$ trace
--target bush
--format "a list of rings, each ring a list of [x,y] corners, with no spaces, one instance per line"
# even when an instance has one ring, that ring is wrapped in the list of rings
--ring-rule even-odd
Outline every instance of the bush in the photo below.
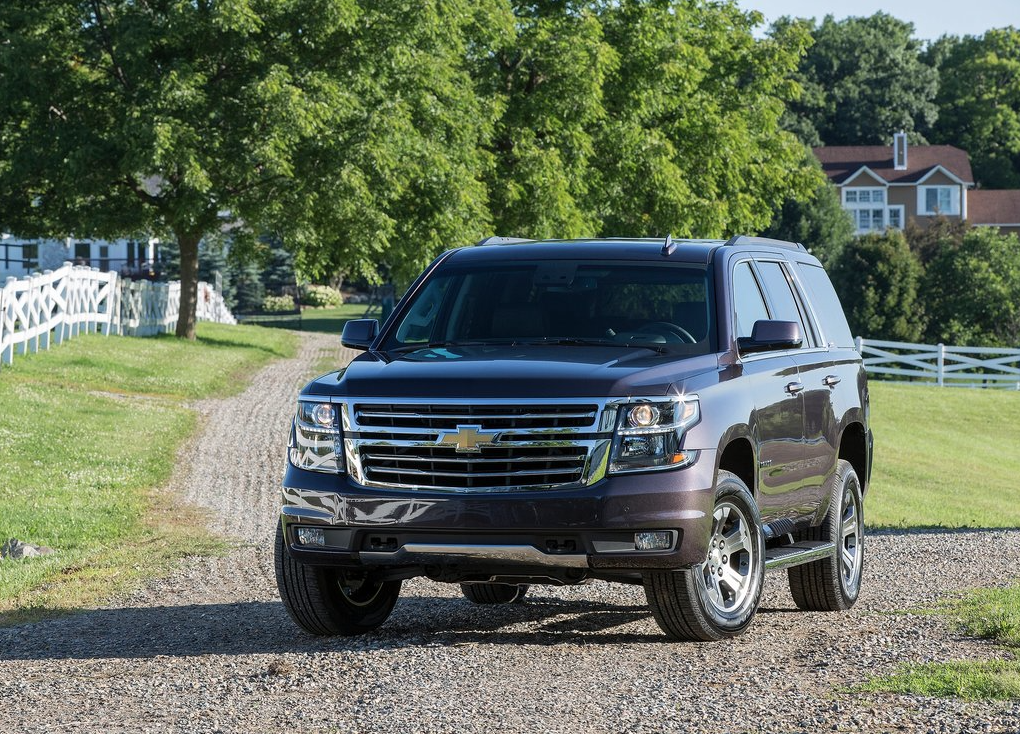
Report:
[[[269,295],[264,298],[262,305],[262,309],[267,312],[285,312],[294,311],[296,308],[294,300],[291,296],[279,296]]]
[[[321,285],[309,285],[302,288],[301,298],[301,302],[305,305],[312,307],[333,307],[342,305],[343,301],[341,293],[336,289],[329,286]]]

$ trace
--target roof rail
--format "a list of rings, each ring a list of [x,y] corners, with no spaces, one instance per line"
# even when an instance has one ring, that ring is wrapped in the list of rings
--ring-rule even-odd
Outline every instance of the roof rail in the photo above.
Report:
[[[803,244],[768,238],[743,235],[735,235],[723,244],[727,246],[740,245],[755,245],[785,248],[806,251],[806,247]]]
[[[672,239],[671,234],[667,234],[663,244],[662,249],[660,254],[665,257],[672,255],[674,251],[675,252],[677,245]]]
[[[536,240],[529,239],[497,236],[491,236],[481,240],[475,244],[475,246],[496,245],[500,245],[533,242]]]

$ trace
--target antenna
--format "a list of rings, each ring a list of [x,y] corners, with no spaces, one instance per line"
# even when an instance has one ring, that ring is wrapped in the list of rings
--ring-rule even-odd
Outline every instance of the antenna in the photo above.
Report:
[[[676,243],[674,243],[672,239],[671,234],[667,234],[662,247],[661,254],[663,257],[667,257],[673,254],[676,249]]]

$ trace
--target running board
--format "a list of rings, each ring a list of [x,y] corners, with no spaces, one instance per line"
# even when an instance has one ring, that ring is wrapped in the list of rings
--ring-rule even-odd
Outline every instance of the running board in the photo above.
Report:
[[[803,541],[794,544],[765,550],[765,570],[772,570],[786,568],[811,562],[832,556],[835,551],[835,546],[833,542],[811,541]]]

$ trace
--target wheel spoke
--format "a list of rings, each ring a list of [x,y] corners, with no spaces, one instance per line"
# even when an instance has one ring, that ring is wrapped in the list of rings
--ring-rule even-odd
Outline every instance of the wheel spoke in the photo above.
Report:
[[[855,506],[851,504],[844,514],[842,525],[842,533],[843,537],[856,536],[858,531],[857,515]]]
[[[841,553],[842,566],[843,565],[846,575],[849,577],[853,575],[856,562],[856,552],[852,552],[844,546]]]
[[[740,527],[736,527],[723,537],[724,545],[721,550],[726,555],[731,557],[739,552],[748,550],[747,543],[747,538]]]
[[[730,505],[722,505],[715,511],[715,519],[713,527],[713,534],[718,535],[722,535],[726,522],[729,517],[731,509]]]
[[[723,575],[719,580],[724,584],[732,591],[734,598],[740,597],[747,584],[747,576],[743,575],[733,568],[728,566],[723,566]]]

